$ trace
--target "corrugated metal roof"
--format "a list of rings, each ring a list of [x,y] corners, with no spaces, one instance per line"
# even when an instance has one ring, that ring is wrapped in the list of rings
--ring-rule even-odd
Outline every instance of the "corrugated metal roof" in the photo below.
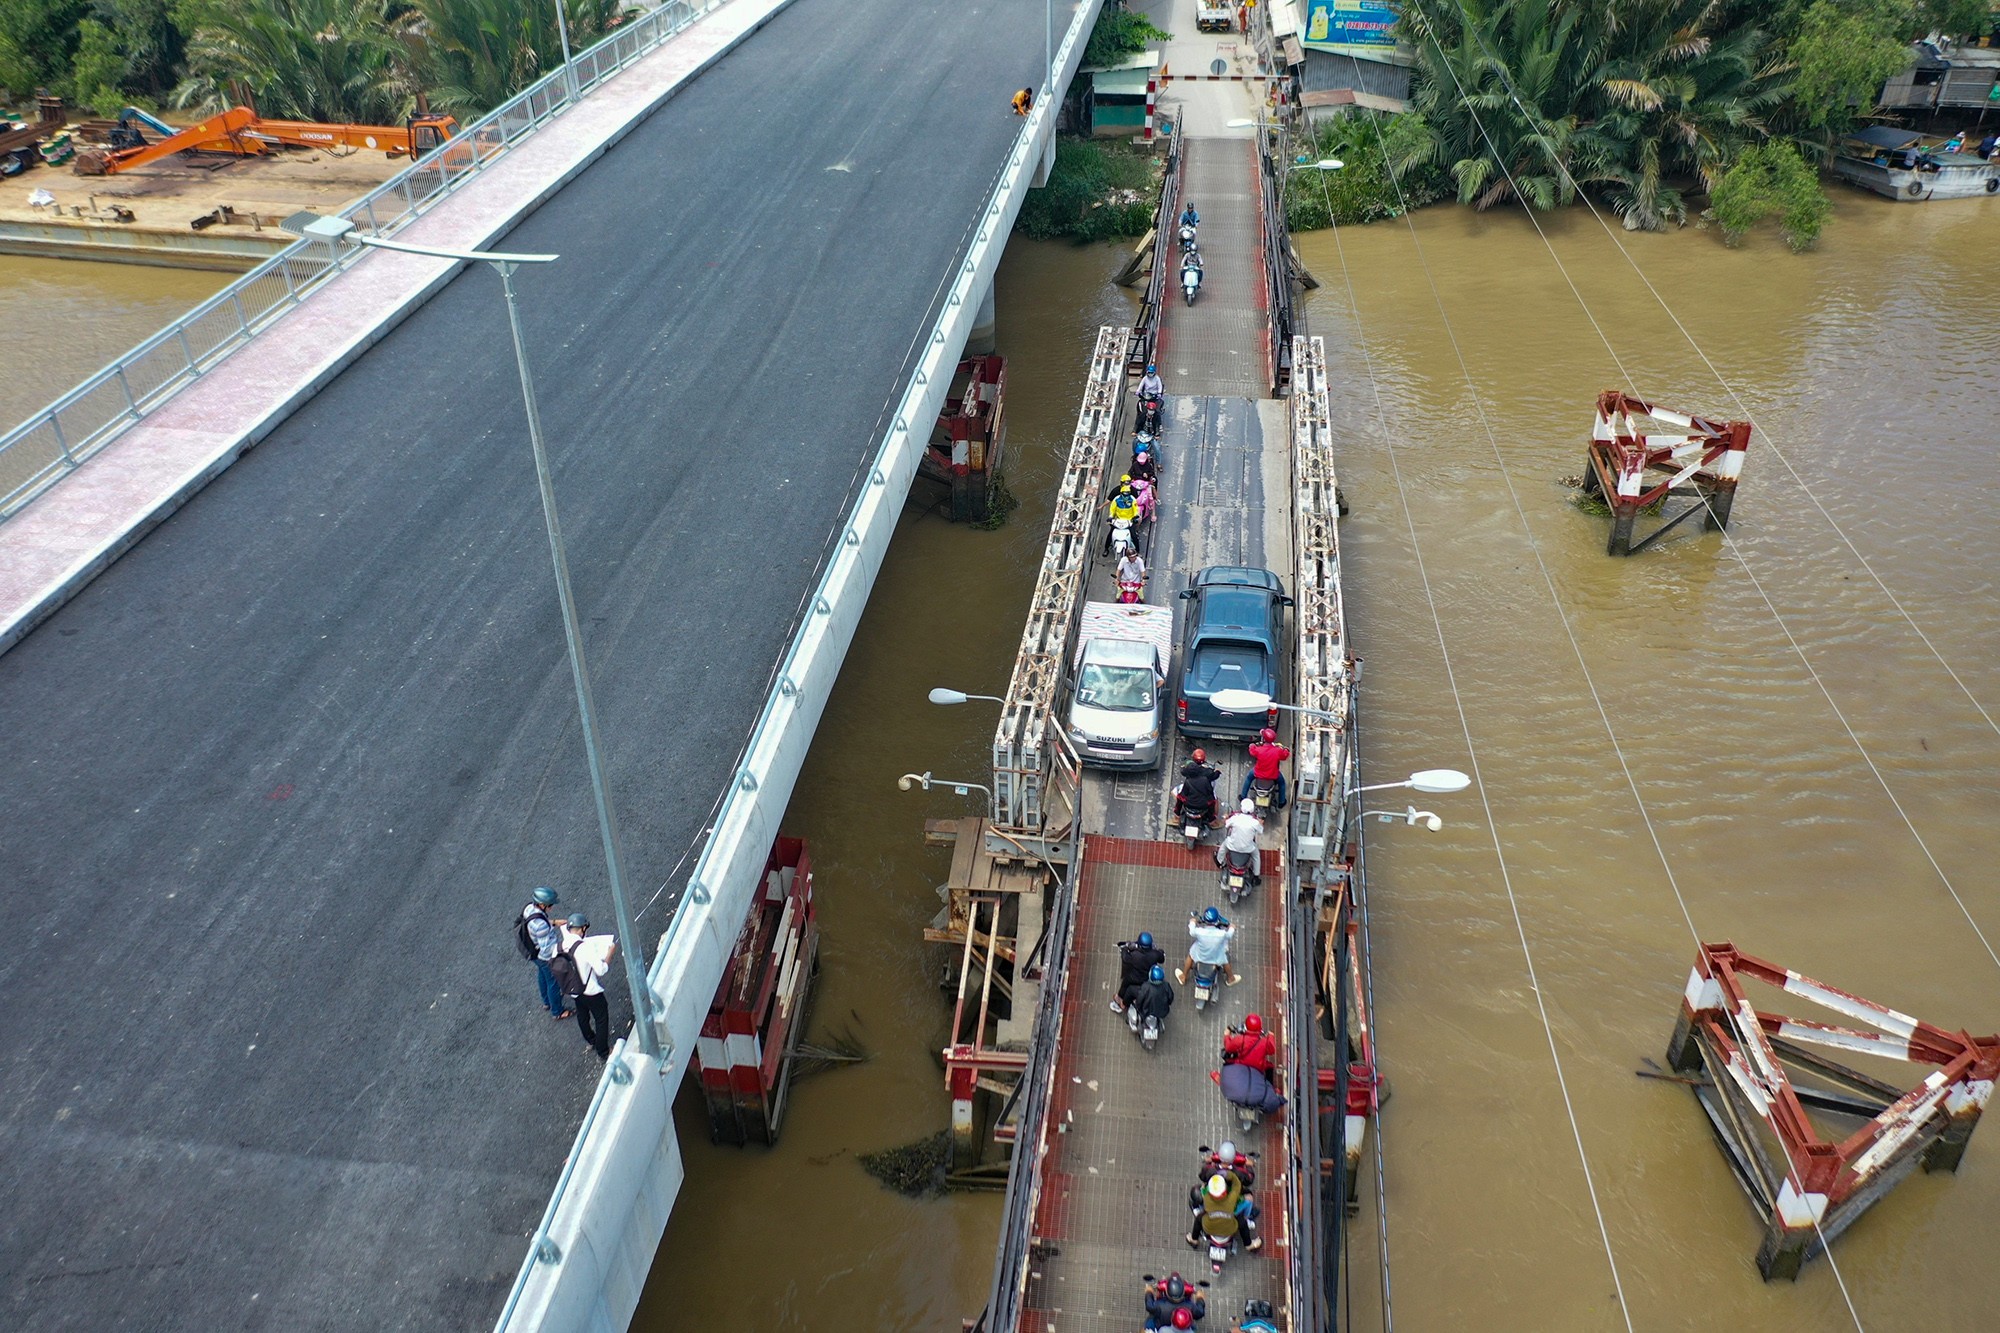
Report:
[[[1093,94],[1115,95],[1126,94],[1144,94],[1152,77],[1152,69],[1135,69],[1101,72],[1093,75]]]

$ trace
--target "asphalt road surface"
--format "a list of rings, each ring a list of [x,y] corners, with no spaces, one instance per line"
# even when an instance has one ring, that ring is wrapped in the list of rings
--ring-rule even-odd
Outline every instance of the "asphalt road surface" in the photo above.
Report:
[[[509,922],[538,882],[608,926],[611,914],[498,280],[480,270],[458,280],[0,662],[0,869],[13,945],[0,955],[0,1062],[0,1325],[44,1329],[476,1329],[496,1318],[599,1071],[572,1025],[547,1018]],[[824,549],[1020,123],[1005,105],[1041,62],[1044,13],[1032,0],[798,0],[513,232],[510,248],[560,251],[562,262],[518,276],[632,879],[643,901],[672,877],[745,738]],[[641,922],[649,940],[665,925],[663,904]]]

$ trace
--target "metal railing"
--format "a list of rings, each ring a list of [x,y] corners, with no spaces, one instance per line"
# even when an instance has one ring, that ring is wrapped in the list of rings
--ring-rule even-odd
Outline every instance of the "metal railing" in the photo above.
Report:
[[[1128,341],[1127,368],[1130,374],[1139,374],[1154,358],[1163,302],[1168,299],[1167,282],[1180,205],[1184,160],[1181,135],[1175,134],[1169,141],[1159,203],[1154,224],[1151,269],[1139,316]]]
[[[1295,327],[1295,282],[1283,200],[1282,173],[1286,168],[1278,137],[1271,131],[1259,131],[1260,180],[1264,214],[1265,270],[1268,293],[1273,394],[1282,396],[1290,385]]]
[[[322,243],[300,241],[269,259],[99,371],[0,438],[0,519],[4,521],[127,429],[253,339],[353,261],[359,247],[332,252]],[[341,211],[356,227],[383,236],[393,235],[532,134],[570,104],[693,23],[725,0],[673,0],[628,22]]]
[[[1059,1033],[1070,980],[1070,951],[1084,859],[1082,821],[1077,818],[1070,828],[1067,872],[1055,900],[1041,946],[1044,968],[1041,999],[1031,1039],[1032,1059],[1024,1077],[1014,1150],[1010,1167],[993,1281],[986,1308],[972,1326],[975,1333],[1011,1333],[1018,1328],[1029,1276],[1034,1239],[1034,1222],[1044,1184],[1042,1163],[1050,1147],[1050,1108],[1060,1050]],[[1080,806],[1080,769],[1059,728],[1051,727],[1051,744],[1063,760],[1058,771],[1079,784],[1078,810]]]

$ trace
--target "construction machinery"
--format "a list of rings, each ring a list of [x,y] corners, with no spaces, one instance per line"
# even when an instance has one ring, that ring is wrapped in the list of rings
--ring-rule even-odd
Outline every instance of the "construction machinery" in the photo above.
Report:
[[[110,145],[78,154],[73,170],[82,175],[108,175],[131,170],[183,152],[221,153],[242,157],[259,156],[277,148],[374,149],[393,157],[419,158],[441,146],[458,131],[456,119],[421,108],[400,127],[320,123],[262,118],[252,106],[237,106],[180,131],[132,107],[122,112],[109,136]],[[145,131],[163,136],[147,142]]]

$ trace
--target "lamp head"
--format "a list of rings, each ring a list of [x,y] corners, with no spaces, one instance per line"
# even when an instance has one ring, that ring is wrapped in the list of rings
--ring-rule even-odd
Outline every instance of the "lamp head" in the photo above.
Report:
[[[1210,696],[1210,702],[1221,712],[1235,714],[1265,712],[1271,708],[1273,701],[1270,696],[1253,690],[1240,688],[1229,688],[1217,691]]]
[[[1463,772],[1449,769],[1432,769],[1413,773],[1407,783],[1410,788],[1429,794],[1446,794],[1463,790],[1471,784],[1471,778]]]
[[[936,687],[929,690],[928,697],[930,702],[939,705],[955,705],[967,703],[969,697],[965,692],[943,687]]]

